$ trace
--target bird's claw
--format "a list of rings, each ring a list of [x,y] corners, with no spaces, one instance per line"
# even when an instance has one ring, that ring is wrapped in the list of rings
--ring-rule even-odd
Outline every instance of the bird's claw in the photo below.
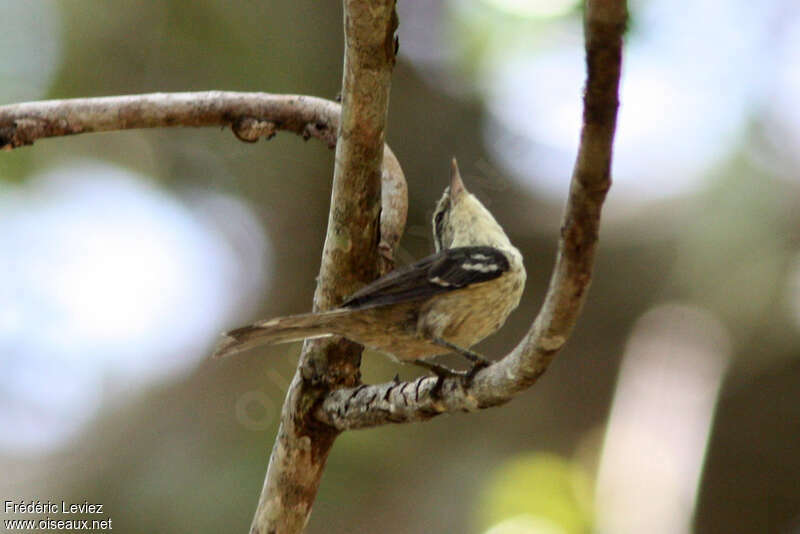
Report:
[[[437,399],[440,395],[445,378],[459,378],[463,380],[467,379],[469,373],[454,370],[442,365],[422,360],[416,360],[415,364],[424,368],[430,371],[437,376],[437,380],[431,392],[431,396]]]
[[[469,371],[465,374],[464,383],[465,387],[469,387],[472,383],[475,376],[479,371],[490,366],[491,362],[487,360],[483,360],[474,362]]]

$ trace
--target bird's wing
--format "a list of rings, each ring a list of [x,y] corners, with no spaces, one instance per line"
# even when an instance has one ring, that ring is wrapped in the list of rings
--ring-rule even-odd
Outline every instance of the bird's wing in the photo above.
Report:
[[[409,266],[395,270],[369,284],[346,299],[342,304],[343,308],[360,309],[398,303],[416,299],[425,298],[463,288],[473,284],[484,282],[497,278],[509,269],[508,258],[498,249],[486,246],[471,246],[446,249],[420,260]]]

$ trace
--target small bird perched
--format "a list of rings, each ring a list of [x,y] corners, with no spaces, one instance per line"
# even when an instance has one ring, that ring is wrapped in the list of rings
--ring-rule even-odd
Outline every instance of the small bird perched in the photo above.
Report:
[[[519,303],[526,277],[521,254],[511,243],[501,227],[481,202],[464,187],[455,159],[453,159],[450,184],[437,204],[432,221],[435,253],[409,266],[397,269],[374,281],[347,298],[338,308],[328,311],[289,316],[263,321],[228,332],[215,352],[216,357],[226,356],[263,344],[274,344],[335,335],[342,336],[405,362],[414,362],[433,371],[440,376],[454,373],[445,367],[423,360],[437,355],[455,352],[471,360],[473,365],[468,377],[490,362],[468,349],[500,328]]]

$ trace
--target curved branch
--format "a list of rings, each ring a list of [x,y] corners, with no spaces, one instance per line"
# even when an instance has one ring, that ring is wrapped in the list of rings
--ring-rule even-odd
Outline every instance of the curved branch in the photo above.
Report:
[[[327,144],[328,148],[335,148],[341,113],[341,104],[321,98],[301,95],[282,95],[252,92],[209,91],[201,92],[163,93],[40,101],[0,106],[0,149],[9,150],[33,144],[35,140],[60,136],[141,128],[230,126],[236,137],[245,142],[255,142],[262,137],[270,139],[279,131],[288,131],[300,135],[305,139],[316,138]],[[390,148],[386,145],[383,151],[379,270],[383,273],[394,268],[394,253],[406,224],[407,210],[407,184],[399,162]]]
[[[477,374],[469,386],[459,377],[446,378],[438,395],[431,395],[437,378],[423,377],[413,382],[397,382],[332,391],[314,413],[318,420],[340,430],[371,427],[382,424],[421,421],[445,412],[477,410],[505,403],[521,391],[529,387],[542,375],[557,352],[561,349],[571,332],[585,300],[590,281],[599,228],[601,208],[610,184],[611,156],[618,104],[618,89],[621,70],[622,41],[627,15],[625,0],[588,0],[584,21],[586,49],[587,77],[581,138],[562,227],[555,267],[542,308],[525,337],[510,354]]]

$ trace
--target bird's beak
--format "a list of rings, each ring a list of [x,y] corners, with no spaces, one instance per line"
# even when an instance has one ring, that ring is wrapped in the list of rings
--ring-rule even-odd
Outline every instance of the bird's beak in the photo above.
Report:
[[[451,167],[450,196],[451,200],[454,200],[467,191],[461,178],[457,162],[454,156],[451,163]]]

